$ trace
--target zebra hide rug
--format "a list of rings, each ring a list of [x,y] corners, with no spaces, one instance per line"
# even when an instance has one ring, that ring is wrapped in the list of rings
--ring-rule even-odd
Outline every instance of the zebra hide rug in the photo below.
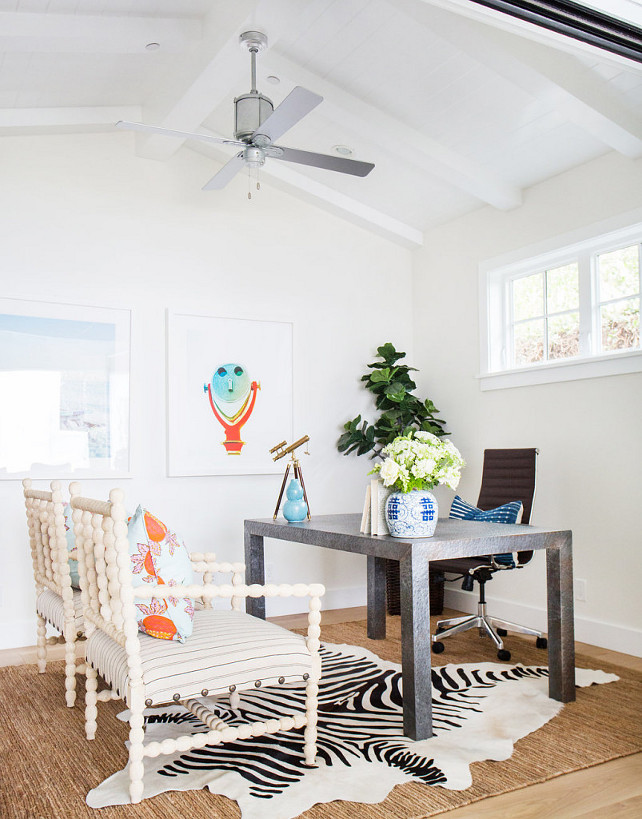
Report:
[[[394,786],[411,780],[461,791],[471,785],[470,763],[481,760],[505,760],[511,756],[515,741],[543,726],[562,709],[562,704],[548,698],[547,668],[488,663],[454,665],[432,668],[434,738],[415,742],[402,735],[401,666],[386,661],[358,646],[323,644],[322,649],[323,673],[319,696],[318,751],[317,768],[306,768],[303,764],[303,729],[145,759],[144,799],[165,791],[207,788],[237,801],[244,819],[292,819],[315,804],[341,800],[369,803],[381,802]],[[288,685],[272,689],[254,689],[242,694],[240,710],[232,711],[226,698],[204,699],[222,718],[231,724],[270,718],[303,707],[304,685]],[[205,731],[206,727],[179,705],[146,709],[146,741]],[[86,802],[92,808],[129,803],[127,766],[88,793]],[[585,686],[617,680],[618,676],[598,671],[577,669],[576,685]],[[129,712],[123,712],[119,718],[126,720]]]

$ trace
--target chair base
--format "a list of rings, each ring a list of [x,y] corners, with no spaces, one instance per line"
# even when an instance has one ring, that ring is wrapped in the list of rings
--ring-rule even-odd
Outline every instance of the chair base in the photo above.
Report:
[[[440,643],[443,639],[473,628],[478,628],[481,636],[487,636],[491,638],[499,651],[504,651],[504,645],[498,630],[508,631],[537,637],[538,647],[542,638],[542,632],[498,618],[488,616],[486,609],[486,603],[479,602],[477,615],[471,615],[438,621],[436,634],[432,636],[433,650],[436,644]],[[443,650],[443,647],[437,650]]]

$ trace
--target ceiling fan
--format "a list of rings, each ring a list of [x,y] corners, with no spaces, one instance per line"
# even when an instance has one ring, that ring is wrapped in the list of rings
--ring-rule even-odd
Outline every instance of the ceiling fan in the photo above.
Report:
[[[273,143],[324,100],[322,97],[297,85],[275,109],[269,98],[258,92],[256,85],[256,54],[267,47],[267,35],[257,31],[247,31],[240,35],[240,42],[251,54],[251,91],[234,99],[235,113],[235,139],[226,139],[204,134],[185,132],[133,122],[122,121],[116,122],[116,127],[156,134],[197,140],[211,143],[232,145],[242,149],[224,165],[218,173],[204,185],[203,190],[222,189],[245,165],[255,169],[264,165],[266,157],[320,168],[361,177],[365,176],[374,168],[374,164],[342,157],[288,148]]]

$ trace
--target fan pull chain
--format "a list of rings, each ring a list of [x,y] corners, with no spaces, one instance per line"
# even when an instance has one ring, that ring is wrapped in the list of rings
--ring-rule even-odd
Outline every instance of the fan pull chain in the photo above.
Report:
[[[255,175],[255,186],[257,191],[260,191],[261,188],[259,176],[260,176],[260,168],[258,167],[253,169],[250,165],[248,168],[248,195],[247,193],[248,200],[252,200],[252,173],[254,169]]]

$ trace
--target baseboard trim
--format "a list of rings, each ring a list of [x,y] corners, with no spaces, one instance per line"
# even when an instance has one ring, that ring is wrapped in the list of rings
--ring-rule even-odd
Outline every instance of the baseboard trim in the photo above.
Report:
[[[327,589],[322,599],[322,611],[357,607],[366,605],[367,599],[367,594],[365,586]],[[268,617],[273,617],[303,613],[308,611],[308,598],[271,598],[267,600],[266,613]]]
[[[579,616],[575,613],[575,641],[609,649],[642,658],[642,630],[622,626]],[[546,633],[547,627],[546,609],[516,603],[499,598],[489,598],[488,603],[489,614],[535,628]],[[477,596],[472,593],[446,587],[444,597],[444,606],[468,613],[477,613]]]
[[[581,617],[575,614],[575,640],[642,658],[642,630],[622,626]],[[489,607],[497,616],[533,627],[546,632],[547,626],[545,609],[516,603],[497,598],[489,600]],[[328,589],[322,600],[322,609],[327,610],[343,609],[366,605],[367,597],[365,586]],[[12,622],[10,633],[5,632],[0,639],[0,650],[34,646],[36,639],[36,622],[35,618]],[[272,598],[267,601],[267,615],[271,617],[307,613],[307,598],[292,598]],[[458,589],[446,588],[444,598],[444,606],[468,613],[476,613],[477,599],[475,595]],[[47,633],[57,633],[49,628]]]
[[[346,609],[366,605],[367,595],[365,586],[343,588],[328,589],[322,599],[322,610]],[[0,638],[0,650],[29,647],[36,645],[36,618],[12,622],[10,632],[2,634]],[[272,617],[308,613],[308,597],[290,597],[288,598],[271,598],[267,600],[266,611],[267,616]],[[229,600],[216,599],[212,601],[215,608],[229,608]],[[48,626],[47,636],[57,634],[55,630]]]

